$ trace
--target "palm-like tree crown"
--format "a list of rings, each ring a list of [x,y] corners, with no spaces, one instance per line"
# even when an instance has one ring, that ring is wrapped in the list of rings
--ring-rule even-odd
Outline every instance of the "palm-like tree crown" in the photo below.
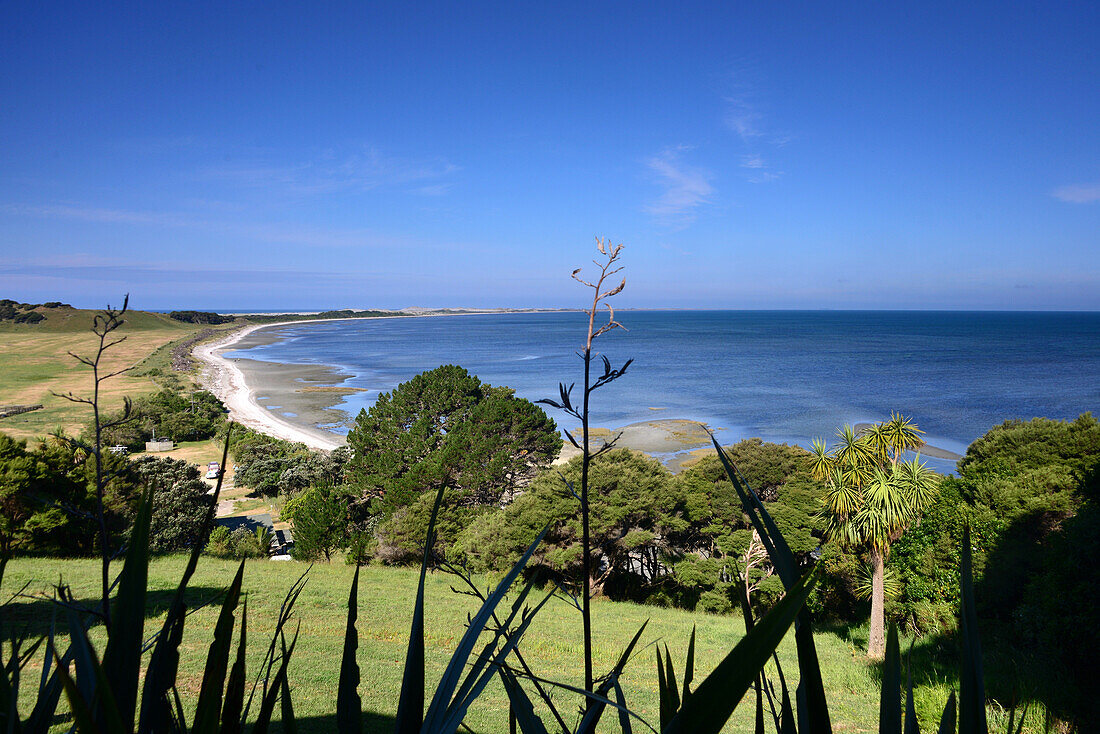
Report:
[[[918,449],[924,445],[924,441],[920,436],[924,433],[911,420],[896,412],[892,412],[890,420],[883,424],[886,441],[893,455],[894,464],[898,462],[900,455],[906,451]]]
[[[868,653],[873,657],[881,657],[885,648],[884,617],[886,566],[891,546],[921,515],[933,500],[938,487],[938,478],[919,461],[919,455],[906,462],[899,461],[902,453],[923,446],[920,430],[907,418],[894,411],[889,421],[874,424],[857,432],[847,424],[837,431],[838,442],[830,451],[823,441],[814,440],[811,465],[814,477],[825,482],[826,487],[822,516],[825,521],[826,536],[846,546],[867,551],[871,567],[871,629],[868,642]]]
[[[858,433],[848,424],[837,430],[837,445],[829,451],[822,440],[814,440],[812,474],[826,483],[823,516],[826,522],[826,536],[851,546],[867,546],[884,553],[924,511],[934,498],[938,485],[937,477],[916,457],[907,462],[898,462],[899,454],[923,445],[918,427],[899,413],[893,413],[889,421],[875,424]]]

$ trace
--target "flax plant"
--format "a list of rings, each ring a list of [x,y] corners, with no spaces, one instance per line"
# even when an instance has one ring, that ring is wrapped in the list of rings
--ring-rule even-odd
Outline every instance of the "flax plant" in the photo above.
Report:
[[[573,385],[559,384],[560,401],[546,399],[538,401],[562,410],[581,422],[581,439],[579,443],[569,431],[564,434],[573,446],[581,451],[582,463],[580,488],[569,487],[578,500],[582,523],[582,575],[580,599],[583,633],[585,680],[585,690],[590,693],[595,691],[592,663],[591,590],[593,574],[590,531],[589,469],[593,459],[611,449],[618,437],[605,442],[599,449],[593,450],[590,433],[590,398],[596,390],[622,377],[633,360],[628,360],[618,369],[613,369],[607,357],[600,355],[604,372],[593,380],[593,342],[602,335],[614,329],[626,329],[615,318],[614,310],[609,299],[621,293],[625,286],[625,278],[615,287],[606,287],[622,269],[618,264],[623,245],[613,245],[608,241],[597,238],[595,243],[602,259],[593,261],[599,272],[593,283],[580,277],[581,267],[572,271],[572,278],[593,291],[592,305],[586,311],[588,318],[586,338],[583,350],[578,353],[583,362],[584,376],[580,406],[575,408],[572,398]],[[606,308],[608,322],[596,326],[597,315]],[[586,710],[591,710],[593,699],[586,700]]]
[[[90,441],[57,433],[57,438],[70,444],[93,461],[96,504],[95,518],[98,528],[101,563],[101,580],[102,604],[98,612],[106,629],[111,630],[111,607],[107,602],[110,590],[110,566],[113,554],[104,505],[105,489],[118,472],[108,468],[103,455],[103,432],[128,422],[132,417],[132,404],[129,398],[125,398],[122,412],[116,418],[104,419],[100,404],[100,390],[105,381],[131,370],[133,365],[112,371],[104,371],[102,361],[108,351],[126,340],[126,336],[116,337],[112,335],[126,322],[123,318],[128,308],[128,293],[120,309],[114,309],[109,305],[94,317],[91,331],[99,339],[94,355],[88,356],[68,352],[76,361],[92,370],[92,391],[90,395],[76,395],[72,392],[52,394],[71,402],[88,406],[92,410],[94,431]]]

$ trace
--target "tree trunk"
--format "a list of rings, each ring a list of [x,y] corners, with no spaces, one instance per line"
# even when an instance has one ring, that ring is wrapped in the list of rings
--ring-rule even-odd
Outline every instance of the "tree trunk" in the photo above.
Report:
[[[883,659],[885,651],[884,605],[884,557],[878,550],[873,550],[871,554],[872,570],[872,584],[871,607],[870,630],[868,646],[868,657],[875,659]]]

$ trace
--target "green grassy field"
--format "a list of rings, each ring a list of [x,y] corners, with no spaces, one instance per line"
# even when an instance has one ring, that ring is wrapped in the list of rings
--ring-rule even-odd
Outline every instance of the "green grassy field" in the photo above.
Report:
[[[354,568],[335,563],[313,566],[295,611],[302,633],[291,667],[293,698],[303,731],[332,731],[347,599]],[[409,569],[363,568],[360,587],[359,660],[362,671],[361,692],[371,731],[389,731],[397,700],[416,585],[416,572]],[[597,670],[608,670],[643,620],[651,620],[642,643],[667,643],[681,669],[692,624],[698,627],[696,681],[700,680],[739,639],[744,629],[740,619],[599,600],[594,606]],[[877,729],[878,669],[864,662],[856,641],[839,634],[821,633],[817,641],[836,732]],[[565,602],[552,601],[536,620],[522,648],[536,672],[553,679],[578,685],[582,673],[579,614]],[[295,562],[249,562],[244,585],[248,600],[250,661],[253,674],[264,650],[286,588],[309,567]],[[450,591],[453,577],[434,573],[428,582],[426,640],[429,691],[440,674],[463,631],[467,613],[476,608],[472,599]],[[8,567],[3,590],[5,597],[29,583],[25,594],[47,594],[59,577],[71,585],[78,599],[95,599],[98,563],[91,560],[17,559]],[[193,704],[218,610],[207,607],[190,616],[181,652],[180,690],[184,698]],[[624,683],[632,708],[652,723],[658,718],[653,646],[643,648],[629,665]],[[181,556],[156,560],[150,569],[147,635],[158,628],[186,560]],[[506,731],[507,701],[495,680],[470,713],[467,721],[476,732]],[[193,582],[192,603],[213,598],[231,580],[236,564],[204,557]],[[46,600],[19,598],[13,608],[13,624],[42,634],[48,630],[51,605]],[[751,705],[741,706],[726,731],[751,731]],[[789,677],[796,669],[793,639],[788,638],[780,649],[780,659]],[[946,697],[946,689],[932,688],[925,690],[922,703],[932,705]],[[576,712],[575,700],[559,692],[564,711]],[[24,678],[31,686],[36,678],[33,669]],[[97,644],[102,645],[102,634],[92,634]]]
[[[45,321],[33,325],[0,323],[0,405],[21,405],[42,404],[44,409],[0,419],[0,430],[13,437],[33,439],[47,434],[59,426],[75,434],[91,415],[87,406],[71,404],[53,393],[85,395],[89,393],[92,379],[90,369],[78,364],[68,352],[92,356],[98,339],[89,331],[95,311],[72,309],[40,309],[47,317]],[[173,321],[163,314],[136,311],[125,314],[125,324],[115,333],[127,339],[109,351],[103,361],[104,369],[115,370],[139,364],[158,348],[196,333],[202,326]],[[102,387],[103,406],[109,410],[117,409],[125,396],[134,397],[157,390],[157,386],[149,376],[140,374],[138,370],[109,380]]]

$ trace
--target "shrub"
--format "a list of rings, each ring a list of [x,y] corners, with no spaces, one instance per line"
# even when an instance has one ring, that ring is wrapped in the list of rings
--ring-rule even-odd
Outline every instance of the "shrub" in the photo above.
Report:
[[[718,590],[712,589],[701,593],[696,609],[699,611],[715,614],[730,614],[733,610],[733,605],[728,594]]]
[[[234,443],[232,450],[236,467],[234,477],[236,485],[248,487],[261,494],[269,496],[280,494],[291,496],[314,484],[322,483],[337,484],[342,482],[345,464],[350,453],[345,447],[329,452],[313,451],[303,444],[290,442],[253,432],[249,432]]]
[[[210,533],[205,550],[206,553],[217,558],[233,558],[233,552],[230,537],[230,532],[228,528],[219,525],[213,528]]]
[[[215,557],[240,560],[268,558],[270,550],[270,546],[273,536],[270,530],[265,527],[259,527],[254,530],[242,526],[230,531],[225,526],[216,526],[211,530],[208,541],[204,549],[206,553]]]

